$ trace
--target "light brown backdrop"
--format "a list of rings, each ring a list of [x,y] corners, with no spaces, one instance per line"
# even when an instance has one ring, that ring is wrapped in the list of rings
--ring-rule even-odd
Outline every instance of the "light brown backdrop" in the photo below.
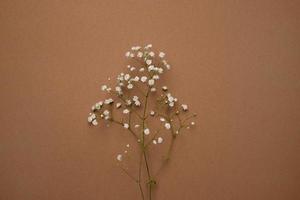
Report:
[[[53,1],[29,1],[1,0],[0,5],[0,87],[1,91],[0,136],[0,200],[53,200],[70,199],[83,200],[138,199],[137,187],[115,166],[115,155],[124,144],[123,137],[116,137],[119,128],[111,133],[109,129],[87,127],[86,118],[91,104],[101,98],[100,85],[124,69],[125,64],[124,53],[131,45],[151,43],[157,48],[165,51],[173,67],[169,75],[170,85],[178,97],[185,100],[199,115],[197,129],[183,136],[177,143],[173,161],[160,180],[156,193],[157,199],[190,200],[228,200],[232,199],[251,200],[281,199],[286,200],[300,199],[299,184],[300,122],[299,17],[300,1],[242,1],[238,0],[220,1],[211,0],[187,1]]]

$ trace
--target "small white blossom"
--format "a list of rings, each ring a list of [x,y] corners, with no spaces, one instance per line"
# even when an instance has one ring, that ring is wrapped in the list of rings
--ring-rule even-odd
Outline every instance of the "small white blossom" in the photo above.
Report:
[[[132,99],[134,100],[132,101],[135,101],[139,99],[139,97],[135,95],[135,97],[134,95]]]
[[[134,102],[134,105],[137,106],[141,106],[141,102],[138,100]]]
[[[156,56],[155,55],[155,54],[152,50],[151,53],[150,51],[148,55],[152,57]]]
[[[146,76],[142,76],[140,80],[143,82],[146,82],[147,81],[147,77]]]
[[[152,60],[148,60],[150,59],[146,60],[146,64],[149,65],[153,64],[152,63]]]
[[[125,123],[124,122],[123,126],[126,130],[127,129],[129,128],[129,124]]]
[[[160,58],[164,58],[165,57],[165,53],[164,52],[160,52],[159,55]]]
[[[163,72],[163,68],[159,68],[157,69],[158,73],[162,74]]]
[[[166,129],[170,129],[171,128],[171,124],[169,123],[165,123],[165,125],[164,125]]]
[[[150,112],[151,117],[152,116],[156,115],[155,114],[155,113],[152,109]]]
[[[140,72],[144,72],[145,70],[145,68],[140,68],[139,70]]]
[[[131,66],[130,71],[133,71],[137,68],[133,67],[132,67]]]
[[[183,111],[187,111],[188,110],[188,106],[186,104],[182,104],[181,106],[183,110]]]
[[[123,105],[121,103],[117,103],[116,106],[116,108],[119,108]]]
[[[137,81],[135,82],[139,81],[139,77],[137,76],[135,76],[132,80],[133,81]]]
[[[129,74],[125,74],[124,78],[127,82],[130,78],[130,75]]]
[[[98,125],[98,123],[96,119],[95,118],[92,122],[92,123],[94,126]]]
[[[195,122],[191,122],[191,125],[194,126],[195,124]]]
[[[144,128],[144,133],[145,135],[149,135],[150,133],[150,131],[147,127],[145,130]]]
[[[116,91],[120,93],[122,90],[120,86],[116,86],[115,88],[115,92]]]
[[[122,161],[122,154],[118,154],[117,156],[117,160],[120,161]]]
[[[162,137],[158,137],[157,141],[159,144],[163,142],[163,138]]]
[[[95,119],[96,119],[96,115],[94,113],[90,113],[88,119],[89,124],[90,123]]]
[[[129,148],[130,146],[130,144],[127,144],[126,147]]]
[[[125,53],[126,58],[127,57],[130,57],[130,52],[129,51]]]
[[[108,104],[106,105],[113,103],[113,99],[111,98],[107,99],[104,101],[104,104]]]
[[[156,90],[157,89],[153,87],[149,90],[152,92],[155,92]]]
[[[138,55],[136,56],[140,58],[143,57],[143,53],[139,51],[137,54]]]
[[[154,79],[150,79],[149,81],[148,79],[148,84],[149,86],[153,86],[155,82]]]
[[[132,89],[133,87],[133,83],[132,85],[131,83],[127,85],[127,87],[128,89]]]
[[[163,119],[161,116],[160,120],[161,122],[165,122],[166,121],[164,117]]]
[[[106,91],[108,87],[107,85],[102,85],[101,88],[102,91]]]
[[[133,58],[134,56],[133,52],[132,54],[131,52],[130,57]]]
[[[149,44],[145,46],[144,49],[147,49],[152,48],[152,44]]]
[[[155,75],[152,77],[154,80],[158,80],[159,79],[159,75]]]
[[[156,145],[157,143],[157,141],[156,140],[151,141],[154,142],[152,143]]]
[[[124,109],[123,112],[123,114],[128,114],[130,111],[128,109]]]
[[[126,103],[129,107],[132,103],[132,101],[128,99],[127,98]]]
[[[163,86],[162,89],[163,91],[167,91],[168,90],[167,86]]]
[[[154,70],[155,69],[154,65],[150,65],[148,68],[148,70],[149,72]]]

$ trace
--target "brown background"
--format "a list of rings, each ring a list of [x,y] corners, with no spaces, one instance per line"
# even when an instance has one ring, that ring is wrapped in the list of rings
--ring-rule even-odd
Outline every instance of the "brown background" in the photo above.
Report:
[[[116,166],[115,156],[124,143],[124,137],[116,137],[120,129],[88,128],[86,118],[91,105],[101,98],[100,85],[123,70],[126,63],[124,53],[131,45],[151,43],[157,48],[165,51],[173,67],[169,74],[170,86],[179,98],[184,99],[199,115],[197,129],[182,136],[176,145],[175,156],[171,164],[160,179],[156,193],[157,199],[227,200],[231,199],[252,200],[280,199],[285,200],[300,199],[300,164],[299,160],[300,146],[300,122],[299,17],[300,1],[241,1],[237,0],[221,1],[208,0],[190,1],[53,1],[30,0],[24,1],[2,0],[0,4],[0,87],[1,91],[0,168],[0,200],[50,200],[73,199],[79,200],[118,199],[138,199],[138,189]]]

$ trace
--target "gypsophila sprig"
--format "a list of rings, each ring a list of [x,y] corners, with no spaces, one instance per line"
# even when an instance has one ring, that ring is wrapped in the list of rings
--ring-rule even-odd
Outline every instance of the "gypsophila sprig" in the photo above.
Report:
[[[131,174],[123,165],[126,161],[133,150],[130,144],[126,144],[126,149],[120,149],[115,158],[123,172],[131,178],[137,184],[142,199],[153,200],[152,192],[157,182],[157,177],[162,168],[167,164],[170,159],[172,150],[176,139],[185,129],[191,129],[196,123],[192,119],[196,117],[196,114],[190,114],[188,105],[179,101],[170,91],[166,85],[160,85],[161,76],[172,68],[166,58],[166,54],[161,51],[155,52],[152,48],[152,43],[145,46],[133,46],[124,54],[130,63],[125,67],[125,71],[117,75],[115,81],[114,85],[105,84],[101,85],[101,91],[108,93],[109,97],[97,102],[91,107],[91,111],[88,116],[88,123],[94,126],[104,124],[108,127],[111,124],[120,125],[134,140],[138,147],[136,151],[140,154],[137,172],[138,176]],[[167,153],[163,153],[163,157],[162,161],[149,160],[150,148],[159,148],[160,145],[168,145]],[[161,167],[155,171],[151,167],[151,162],[161,162]],[[159,123],[151,123],[151,121],[156,121]],[[105,124],[100,122],[105,120]],[[113,80],[109,77],[108,80]],[[143,174],[146,174],[144,178]]]

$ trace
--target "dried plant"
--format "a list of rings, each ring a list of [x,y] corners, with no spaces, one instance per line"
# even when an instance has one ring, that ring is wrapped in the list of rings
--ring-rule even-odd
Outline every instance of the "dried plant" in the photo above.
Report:
[[[114,88],[107,85],[101,85],[102,91],[107,92],[109,97],[104,100],[99,102],[92,106],[92,111],[88,117],[88,122],[94,126],[98,125],[98,121],[103,120],[108,127],[110,123],[122,126],[126,130],[127,130],[137,145],[138,159],[138,167],[136,176],[132,175],[122,164],[128,156],[128,151],[126,150],[116,156],[118,162],[120,167],[137,185],[142,199],[153,199],[153,189],[157,183],[156,179],[159,171],[168,163],[175,141],[184,129],[189,129],[196,124],[192,120],[197,114],[190,114],[187,104],[180,104],[178,99],[171,94],[167,86],[159,85],[159,81],[167,70],[170,70],[170,66],[166,60],[164,52],[155,53],[152,49],[152,45],[150,44],[144,47],[136,46],[132,47],[130,51],[126,52],[126,56],[130,62],[126,73],[120,73],[117,78]],[[167,151],[161,161],[161,167],[153,174],[149,157],[149,151],[150,147],[163,144],[168,143]],[[125,146],[130,149],[130,143]],[[146,174],[143,178],[143,170]],[[164,141],[169,138],[169,142]]]

